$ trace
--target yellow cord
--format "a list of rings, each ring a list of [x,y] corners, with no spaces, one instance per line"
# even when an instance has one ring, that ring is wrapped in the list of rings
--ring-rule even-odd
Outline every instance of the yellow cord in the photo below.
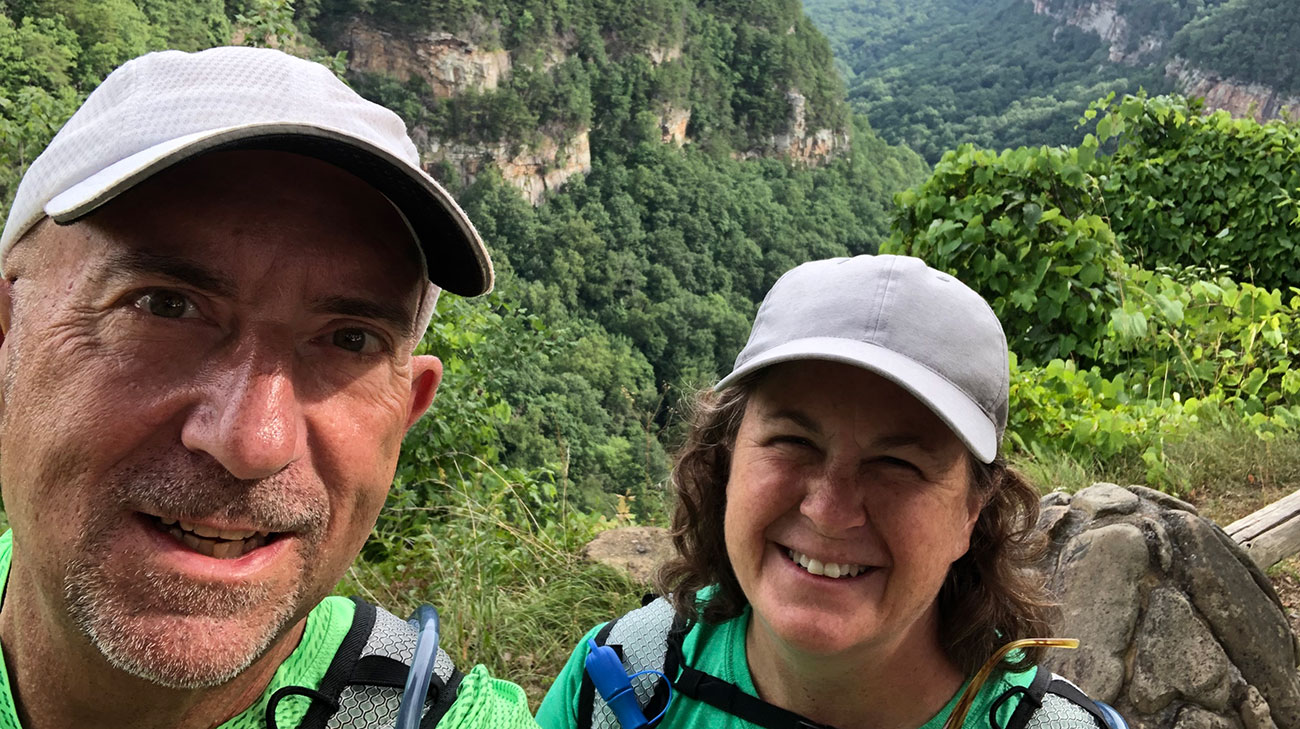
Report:
[[[1058,647],[1070,649],[1078,648],[1080,640],[1065,638],[1032,638],[1012,641],[1002,647],[991,656],[970,681],[944,725],[943,729],[960,729],[975,699],[983,685],[1004,657],[1013,650],[1031,647]]]

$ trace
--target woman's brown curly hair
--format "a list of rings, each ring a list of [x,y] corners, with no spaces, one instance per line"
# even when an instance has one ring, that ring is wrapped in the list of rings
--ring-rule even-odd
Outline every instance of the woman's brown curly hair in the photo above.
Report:
[[[938,596],[940,640],[949,657],[967,675],[973,674],[1002,644],[1014,639],[1048,637],[1053,607],[1047,596],[1041,575],[1032,569],[1046,544],[1036,527],[1039,510],[1039,492],[999,457],[989,465],[971,457],[972,486],[984,501],[966,554],[954,562]],[[749,400],[764,374],[760,370],[720,392],[704,389],[694,397],[686,442],[676,458],[672,475],[677,494],[671,529],[678,555],[662,567],[657,576],[659,589],[670,596],[678,613],[713,624],[738,616],[747,603],[727,556],[723,525],[732,449]],[[1021,670],[1039,662],[1043,648],[1027,649],[1005,664],[1010,670]],[[699,598],[700,590],[717,585],[706,601]]]

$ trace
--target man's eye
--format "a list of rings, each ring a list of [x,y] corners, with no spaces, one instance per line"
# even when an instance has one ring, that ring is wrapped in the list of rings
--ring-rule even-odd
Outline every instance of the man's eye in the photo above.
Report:
[[[184,318],[197,317],[199,313],[197,308],[191,300],[183,294],[173,290],[151,290],[137,297],[133,302],[134,306],[155,316],[166,318]]]
[[[332,341],[333,345],[347,351],[365,354],[377,353],[383,349],[383,342],[378,336],[364,329],[349,328],[337,330],[332,334]]]

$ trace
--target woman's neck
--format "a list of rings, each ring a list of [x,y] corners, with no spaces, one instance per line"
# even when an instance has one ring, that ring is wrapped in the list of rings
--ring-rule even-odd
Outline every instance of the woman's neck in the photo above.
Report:
[[[851,652],[832,656],[807,654],[785,643],[756,614],[751,617],[746,637],[747,659],[754,683],[762,699],[838,729],[918,729],[943,709],[964,683],[965,677],[939,645],[936,625],[930,620],[919,621],[915,628],[931,623],[929,630],[916,629],[888,641],[859,647]]]

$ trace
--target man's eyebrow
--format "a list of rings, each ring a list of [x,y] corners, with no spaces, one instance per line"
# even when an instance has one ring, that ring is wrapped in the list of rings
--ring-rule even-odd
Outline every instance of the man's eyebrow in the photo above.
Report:
[[[415,312],[400,304],[343,296],[321,298],[315,302],[314,308],[324,312],[342,316],[352,317],[385,323],[399,331],[409,335],[414,333],[415,323]]]
[[[120,250],[109,253],[100,279],[121,278],[142,275],[160,275],[222,296],[234,296],[234,283],[207,268],[188,260],[172,256],[161,255],[139,250]]]

